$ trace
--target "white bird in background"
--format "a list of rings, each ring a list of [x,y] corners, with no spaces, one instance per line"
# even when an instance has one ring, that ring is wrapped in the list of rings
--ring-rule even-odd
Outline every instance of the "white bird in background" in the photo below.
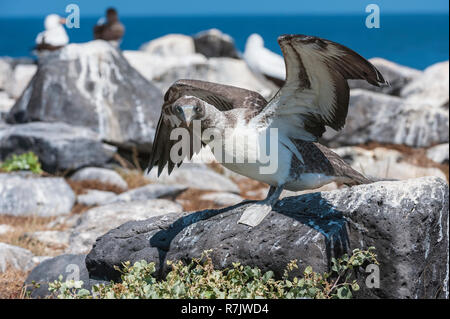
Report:
[[[280,85],[279,81],[284,82],[286,76],[285,65],[284,60],[282,56],[275,53],[264,47],[264,41],[262,37],[258,34],[254,33],[249,36],[246,43],[244,55],[244,59],[252,71],[264,75],[275,82]]]
[[[39,51],[49,50],[50,51],[56,50],[68,44],[69,42],[69,38],[63,26],[65,19],[55,14],[49,14],[45,19],[44,23],[45,31],[40,32],[37,36],[35,41],[36,43],[36,50]]]

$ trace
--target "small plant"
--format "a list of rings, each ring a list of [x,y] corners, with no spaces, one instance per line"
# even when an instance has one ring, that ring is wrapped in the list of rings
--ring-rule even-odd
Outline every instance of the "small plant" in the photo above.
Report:
[[[0,164],[0,169],[6,172],[17,171],[23,170],[30,171],[37,174],[41,174],[43,172],[41,168],[41,163],[40,165],[39,159],[33,152],[29,152],[19,155],[15,155],[15,154],[8,158],[5,162]]]
[[[315,273],[310,266],[305,268],[302,278],[295,277],[289,280],[289,275],[294,269],[298,268],[296,260],[289,262],[281,280],[276,280],[272,271],[262,273],[260,269],[256,267],[244,266],[239,263],[233,263],[232,269],[216,270],[209,255],[210,251],[205,251],[200,258],[192,260],[187,266],[180,261],[167,263],[173,267],[164,280],[158,281],[153,277],[155,270],[155,264],[144,261],[137,262],[132,265],[128,262],[123,263],[123,269],[118,269],[122,274],[122,282],[97,285],[93,286],[92,292],[82,288],[83,281],[70,281],[62,282],[62,275],[59,280],[49,284],[49,289],[55,297],[60,298],[80,299],[87,298],[109,299],[114,298],[127,298],[158,299],[163,298],[186,299],[271,298],[271,299],[286,298],[346,299],[352,297],[352,291],[360,290],[357,282],[352,278],[356,269],[366,263],[377,263],[374,247],[367,250],[355,249],[351,256],[345,255],[341,258],[332,260],[332,271],[323,274]]]

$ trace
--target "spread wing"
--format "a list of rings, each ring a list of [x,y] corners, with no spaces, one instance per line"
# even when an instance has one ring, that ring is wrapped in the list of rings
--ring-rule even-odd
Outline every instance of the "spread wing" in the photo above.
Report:
[[[288,137],[301,139],[309,141],[316,141],[325,131],[325,126],[329,126],[336,130],[341,129],[345,123],[348,109],[349,95],[348,79],[363,79],[376,86],[387,83],[381,74],[371,63],[349,48],[334,42],[316,37],[301,35],[284,35],[279,37],[278,41],[284,56],[286,67],[286,81],[284,85],[264,109],[262,119],[270,118],[273,127],[279,127]]]
[[[224,112],[239,108],[245,108],[249,117],[260,112],[266,106],[267,102],[261,95],[256,92],[231,86],[196,80],[178,80],[169,88],[164,97],[164,102],[161,112],[156,131],[148,167],[149,171],[156,165],[158,168],[158,177],[166,165],[168,165],[168,173],[170,174],[175,166],[180,166],[183,160],[187,157],[191,159],[194,153],[199,153],[202,144],[195,148],[193,147],[199,143],[193,143],[193,135],[191,131],[190,152],[186,156],[177,162],[174,162],[170,155],[170,151],[174,145],[179,140],[170,140],[170,132],[176,127],[174,123],[171,119],[172,114],[172,104],[180,98],[186,96],[194,96],[214,106],[219,110]]]

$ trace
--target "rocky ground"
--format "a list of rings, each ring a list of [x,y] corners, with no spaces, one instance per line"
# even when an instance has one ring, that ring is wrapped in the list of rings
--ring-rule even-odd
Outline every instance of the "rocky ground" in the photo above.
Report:
[[[39,175],[26,172],[0,172],[0,298],[23,297],[22,286],[30,271],[34,269],[26,282],[53,280],[59,275],[69,273],[68,265],[75,265],[86,283],[117,278],[112,266],[126,260],[144,259],[157,262],[162,275],[166,270],[161,261],[174,258],[187,260],[205,249],[215,248],[213,261],[222,268],[237,260],[277,272],[291,259],[298,258],[302,266],[311,265],[318,271],[326,269],[330,257],[347,249],[376,246],[385,275],[382,279],[382,288],[375,291],[363,291],[362,297],[435,298],[448,296],[449,65],[448,61],[434,64],[422,72],[379,58],[371,60],[391,83],[391,87],[379,89],[358,81],[351,81],[351,99],[346,127],[340,132],[327,131],[321,142],[331,147],[357,170],[378,180],[396,180],[349,188],[331,183],[318,190],[294,193],[285,191],[281,197],[286,197],[259,227],[252,229],[236,224],[244,199],[264,199],[268,186],[237,175],[216,164],[206,150],[201,156],[207,163],[187,163],[170,175],[164,174],[158,179],[153,172],[146,176],[143,171],[149,152],[165,90],[178,78],[201,79],[253,89],[270,99],[278,87],[261,75],[252,72],[233,45],[232,39],[216,30],[194,36],[169,35],[144,44],[139,51],[118,51],[103,41],[72,44],[35,62],[22,59],[0,58],[0,162],[12,155],[32,151],[39,157],[44,173]],[[34,292],[34,297],[46,296],[43,288]]]

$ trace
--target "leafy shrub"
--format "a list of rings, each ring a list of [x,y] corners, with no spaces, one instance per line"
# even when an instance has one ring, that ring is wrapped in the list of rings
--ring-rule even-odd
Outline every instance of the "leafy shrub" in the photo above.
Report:
[[[0,164],[0,169],[7,172],[15,171],[24,170],[30,171],[37,174],[41,174],[42,172],[41,165],[37,156],[33,152],[29,152],[19,155],[15,155],[15,154],[8,158],[5,162]]]
[[[332,271],[322,274],[315,273],[310,266],[306,267],[301,278],[288,278],[293,269],[298,268],[296,259],[288,264],[281,280],[274,279],[274,274],[271,270],[263,274],[257,267],[244,266],[238,263],[233,263],[232,269],[215,270],[209,255],[210,251],[205,251],[199,259],[193,259],[189,265],[185,265],[180,261],[167,263],[173,267],[165,280],[158,281],[152,276],[155,271],[155,264],[144,261],[137,262],[131,266],[129,261],[123,264],[121,283],[110,283],[106,285],[95,285],[91,292],[82,288],[83,281],[70,281],[62,282],[62,275],[59,280],[49,284],[49,289],[56,298],[97,298],[101,299],[120,298],[146,298],[150,299],[165,298],[185,299],[236,298],[318,298],[323,299],[336,298],[343,299],[352,297],[352,291],[360,290],[357,282],[352,278],[356,269],[366,263],[377,263],[374,247],[370,247],[366,252],[355,248],[351,256],[345,255],[341,258],[332,260]]]

